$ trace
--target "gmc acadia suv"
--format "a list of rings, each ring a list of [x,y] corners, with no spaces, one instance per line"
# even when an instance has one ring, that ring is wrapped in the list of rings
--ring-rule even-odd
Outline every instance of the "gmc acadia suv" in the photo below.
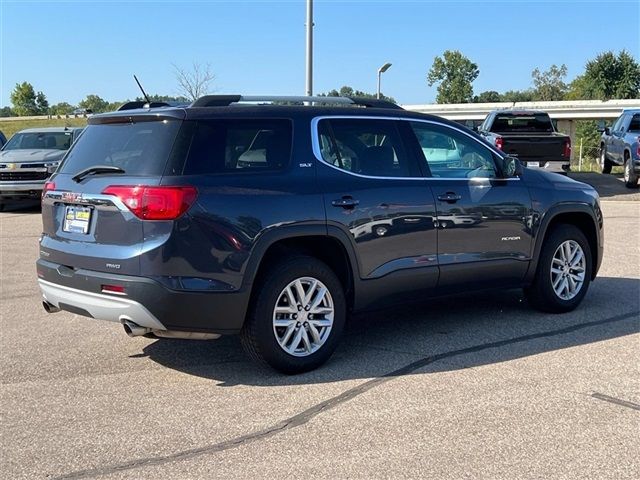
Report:
[[[358,98],[206,96],[186,107],[126,105],[121,111],[89,117],[88,126],[45,188],[42,201],[43,232],[37,269],[46,311],[61,310],[122,323],[128,335],[204,339],[239,333],[249,355],[285,373],[305,372],[324,363],[335,349],[348,314],[424,297],[489,288],[524,288],[531,305],[548,312],[564,312],[574,309],[582,300],[601,263],[603,252],[603,222],[597,193],[591,187],[556,174],[526,168],[463,126],[437,117],[409,112],[386,102]],[[442,145],[456,145],[442,160]]]

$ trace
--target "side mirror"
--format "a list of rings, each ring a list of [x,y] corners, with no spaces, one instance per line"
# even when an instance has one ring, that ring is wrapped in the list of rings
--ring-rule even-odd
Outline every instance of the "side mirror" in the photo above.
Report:
[[[607,135],[611,135],[611,132],[610,127],[605,127],[604,129],[604,133]]]
[[[505,178],[510,178],[519,177],[523,174],[523,169],[522,165],[519,160],[515,157],[511,156],[507,156],[507,157],[503,159],[503,174]]]

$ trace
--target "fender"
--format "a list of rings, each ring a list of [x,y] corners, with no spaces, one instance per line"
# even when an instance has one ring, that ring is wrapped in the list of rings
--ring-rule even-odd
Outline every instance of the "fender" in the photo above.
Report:
[[[257,273],[265,254],[269,248],[277,242],[283,240],[288,240],[293,238],[316,237],[325,237],[334,239],[340,242],[346,253],[350,264],[350,269],[352,273],[354,288],[359,284],[360,274],[360,269],[353,242],[349,235],[336,226],[327,226],[324,222],[318,223],[311,223],[283,226],[268,230],[261,234],[252,250],[245,269],[243,281],[241,288],[250,292],[254,283]]]
[[[593,264],[592,279],[594,278],[599,268],[602,258],[602,251],[603,247],[601,230],[598,225],[598,221],[595,214],[593,207],[587,203],[563,202],[547,209],[542,216],[538,230],[535,235],[534,247],[529,267],[524,280],[525,284],[529,284],[533,282],[544,241],[547,235],[547,231],[554,218],[563,213],[585,213],[589,215],[592,221],[596,236],[597,251],[591,253],[596,256]]]

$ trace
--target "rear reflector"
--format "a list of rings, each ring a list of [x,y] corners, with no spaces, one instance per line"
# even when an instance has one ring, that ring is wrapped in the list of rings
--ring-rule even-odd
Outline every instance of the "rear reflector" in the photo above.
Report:
[[[47,191],[51,191],[55,190],[56,187],[55,182],[46,182],[44,185],[42,192],[43,197],[44,195]]]
[[[125,294],[125,287],[120,285],[102,285],[101,288],[102,292],[105,293]]]
[[[197,188],[190,186],[120,186],[116,185],[105,188],[102,193],[116,196],[138,217],[144,220],[174,220],[181,216],[193,203],[197,196]]]

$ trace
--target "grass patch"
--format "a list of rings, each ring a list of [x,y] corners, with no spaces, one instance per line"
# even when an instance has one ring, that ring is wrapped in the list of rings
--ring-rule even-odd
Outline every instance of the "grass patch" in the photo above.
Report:
[[[18,120],[14,120],[0,121],[0,129],[8,139],[15,133],[21,130],[29,128],[56,127],[85,127],[87,124],[87,118],[53,118],[51,119],[40,119]]]

